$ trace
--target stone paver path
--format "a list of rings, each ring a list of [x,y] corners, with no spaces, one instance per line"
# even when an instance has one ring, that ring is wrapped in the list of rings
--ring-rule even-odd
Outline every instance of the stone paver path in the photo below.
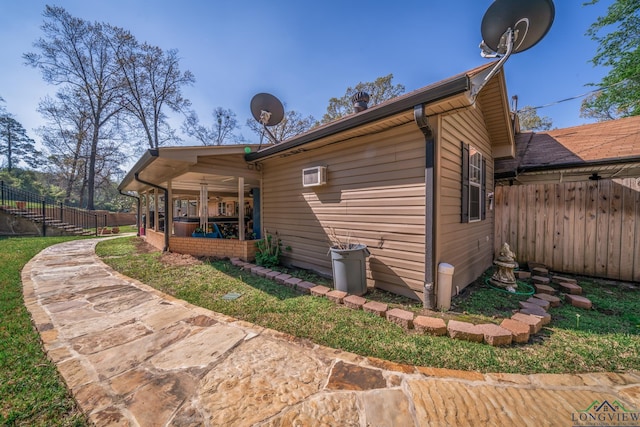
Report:
[[[573,417],[596,401],[620,402],[629,410],[640,410],[640,373],[559,375],[484,374],[395,364],[316,345],[191,305],[115,272],[101,262],[94,253],[96,239],[63,243],[44,250],[26,265],[22,273],[25,301],[50,357],[55,363],[83,411],[99,426],[380,426],[533,426],[574,425]]]

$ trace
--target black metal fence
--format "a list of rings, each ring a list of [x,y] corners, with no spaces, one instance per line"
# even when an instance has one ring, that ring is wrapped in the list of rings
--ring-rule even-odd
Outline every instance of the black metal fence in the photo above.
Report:
[[[66,230],[72,233],[89,235],[93,234],[97,235],[100,228],[107,226],[107,215],[72,207],[43,196],[7,185],[4,181],[0,181],[0,210],[18,215],[42,224],[43,236],[47,236],[47,227],[53,227]]]

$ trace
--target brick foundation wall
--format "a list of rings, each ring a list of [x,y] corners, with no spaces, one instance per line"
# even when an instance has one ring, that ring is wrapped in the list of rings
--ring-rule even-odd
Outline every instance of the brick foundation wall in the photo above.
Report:
[[[152,230],[148,229],[145,232],[146,241],[151,245],[160,250],[164,250],[164,233],[162,232],[156,232]]]
[[[196,256],[207,256],[223,258],[239,258],[244,261],[253,261],[255,258],[255,241],[251,240],[247,241],[242,241],[231,239],[201,238],[183,237],[170,237],[170,251],[178,253],[189,254]]]
[[[241,241],[233,239],[199,238],[170,236],[169,243],[169,250],[176,253],[189,254],[195,256],[205,256],[223,258],[238,258],[244,261],[249,262],[255,260],[255,240]],[[162,250],[164,246],[164,233],[151,230],[146,230],[146,238],[147,242],[158,249]]]

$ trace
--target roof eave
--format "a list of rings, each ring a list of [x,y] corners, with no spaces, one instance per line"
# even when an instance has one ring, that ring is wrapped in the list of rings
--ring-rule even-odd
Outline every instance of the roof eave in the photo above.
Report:
[[[130,183],[134,181],[135,175],[143,170],[159,157],[159,149],[148,149],[125,176],[119,185],[118,188],[119,191],[128,191],[124,189],[130,184]]]
[[[616,158],[610,159],[586,161],[578,163],[575,162],[549,165],[522,166],[517,168],[516,170],[509,170],[494,173],[494,179],[497,181],[516,178],[525,175],[532,175],[556,172],[571,169],[578,169],[622,165],[631,165],[640,163],[640,156],[634,156],[630,157]]]
[[[397,100],[386,103],[377,108],[372,108],[338,121],[331,125],[306,133],[260,151],[245,155],[245,161],[255,161],[287,151],[308,143],[366,124],[382,119],[407,110],[412,110],[417,105],[433,103],[446,98],[466,92],[470,89],[470,79],[465,73],[444,81],[439,84],[424,91],[419,91]]]

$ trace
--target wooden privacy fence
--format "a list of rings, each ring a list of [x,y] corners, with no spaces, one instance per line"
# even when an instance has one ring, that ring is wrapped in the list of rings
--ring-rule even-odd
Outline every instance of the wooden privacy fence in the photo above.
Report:
[[[508,242],[520,263],[539,262],[549,266],[553,271],[629,281],[640,281],[640,178],[621,179],[551,184],[533,184],[495,187],[495,247],[496,253],[503,242]]]

